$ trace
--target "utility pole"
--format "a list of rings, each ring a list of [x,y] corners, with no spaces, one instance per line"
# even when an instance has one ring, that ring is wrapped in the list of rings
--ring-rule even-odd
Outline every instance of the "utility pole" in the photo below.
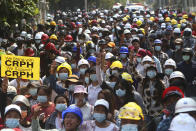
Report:
[[[88,11],[88,5],[87,0],[84,0],[85,6],[85,10]]]

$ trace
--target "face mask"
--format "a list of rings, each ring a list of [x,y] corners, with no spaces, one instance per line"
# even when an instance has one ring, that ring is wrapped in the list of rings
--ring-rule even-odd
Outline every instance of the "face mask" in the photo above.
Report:
[[[125,90],[120,89],[116,90],[116,95],[120,97],[121,97],[125,96],[126,92],[126,90]]]
[[[112,75],[118,75],[118,71],[116,70],[112,70]]]
[[[59,79],[62,80],[66,80],[68,77],[68,73],[59,73]]]
[[[97,122],[101,123],[102,122],[106,119],[106,115],[104,114],[98,113],[94,113],[93,116]]]
[[[175,102],[167,106],[167,109],[171,112],[169,113],[174,113],[175,109],[176,102],[175,104]]]
[[[75,85],[69,85],[69,91],[73,92],[75,88]]]
[[[181,45],[176,45],[175,48],[177,50],[181,49]]]
[[[89,84],[89,77],[85,77],[85,83],[88,84]]]
[[[144,68],[147,69],[150,65],[151,64],[144,64]]]
[[[71,64],[72,69],[76,69],[76,64]]]
[[[78,98],[75,98],[75,104],[77,104],[79,100]],[[86,103],[86,99],[84,97],[83,102],[84,103]]]
[[[41,42],[41,40],[35,40],[36,45],[37,44],[40,44]]]
[[[155,46],[155,51],[161,51],[161,46]]]
[[[141,63],[141,59],[142,61],[141,57],[137,57],[136,59],[138,63]]]
[[[183,55],[182,58],[184,61],[188,61],[190,59],[190,55]]]
[[[5,123],[6,125],[6,127],[11,128],[15,128],[19,126],[19,119],[13,118],[7,118]]]
[[[138,125],[134,124],[124,124],[126,125],[122,125],[121,131],[138,131]]]
[[[97,77],[96,74],[92,74],[91,73],[90,78],[93,82],[97,81]]]
[[[81,68],[79,72],[80,72],[80,75],[84,75],[86,70],[86,68]]]
[[[173,69],[168,68],[166,69],[165,70],[165,74],[169,76],[173,71]]]
[[[90,54],[95,53],[95,50],[93,49],[91,49],[88,51]]]
[[[36,96],[37,94],[37,89],[30,89],[29,92],[32,96]]]
[[[127,56],[127,54],[120,54],[120,58],[125,59]]]
[[[65,104],[56,104],[56,110],[60,112],[64,111],[65,109],[66,111],[67,105]]]
[[[106,50],[110,52],[112,52],[112,48],[107,48]]]
[[[156,71],[152,70],[148,70],[150,71],[147,71],[147,76],[152,79],[153,78],[156,76]]]
[[[117,82],[111,82],[107,81],[106,84],[113,89],[115,87],[116,83]]]
[[[47,96],[38,96],[37,99],[39,103],[43,103],[47,102]]]

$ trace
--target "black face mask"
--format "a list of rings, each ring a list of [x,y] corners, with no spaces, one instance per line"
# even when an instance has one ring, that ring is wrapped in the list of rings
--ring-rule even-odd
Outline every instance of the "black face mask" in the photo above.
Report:
[[[184,80],[180,79],[174,79],[176,80],[172,80],[170,84],[170,86],[177,86],[181,88],[183,91],[186,87],[186,82]]]

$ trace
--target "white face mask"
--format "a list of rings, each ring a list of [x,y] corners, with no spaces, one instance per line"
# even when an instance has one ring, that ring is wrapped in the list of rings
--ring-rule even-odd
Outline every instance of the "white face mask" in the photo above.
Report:
[[[126,125],[122,125],[121,130],[122,131],[138,131],[138,125],[134,124],[124,124]]]

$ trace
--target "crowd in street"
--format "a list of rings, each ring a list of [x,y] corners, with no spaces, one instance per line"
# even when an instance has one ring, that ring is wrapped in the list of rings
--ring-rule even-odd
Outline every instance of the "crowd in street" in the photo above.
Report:
[[[40,57],[40,80],[35,80],[23,79],[18,76],[18,78],[1,77],[0,100],[0,130],[5,131],[110,131],[196,131],[196,41],[196,13],[192,12],[183,12],[170,9],[147,10],[130,10],[119,8],[114,8],[110,10],[100,9],[95,9],[88,12],[78,9],[75,11],[56,11],[54,18],[49,19],[43,24],[37,24],[30,28],[23,26],[14,30],[8,30],[6,34],[0,36],[0,57],[6,55],[36,57]]]

